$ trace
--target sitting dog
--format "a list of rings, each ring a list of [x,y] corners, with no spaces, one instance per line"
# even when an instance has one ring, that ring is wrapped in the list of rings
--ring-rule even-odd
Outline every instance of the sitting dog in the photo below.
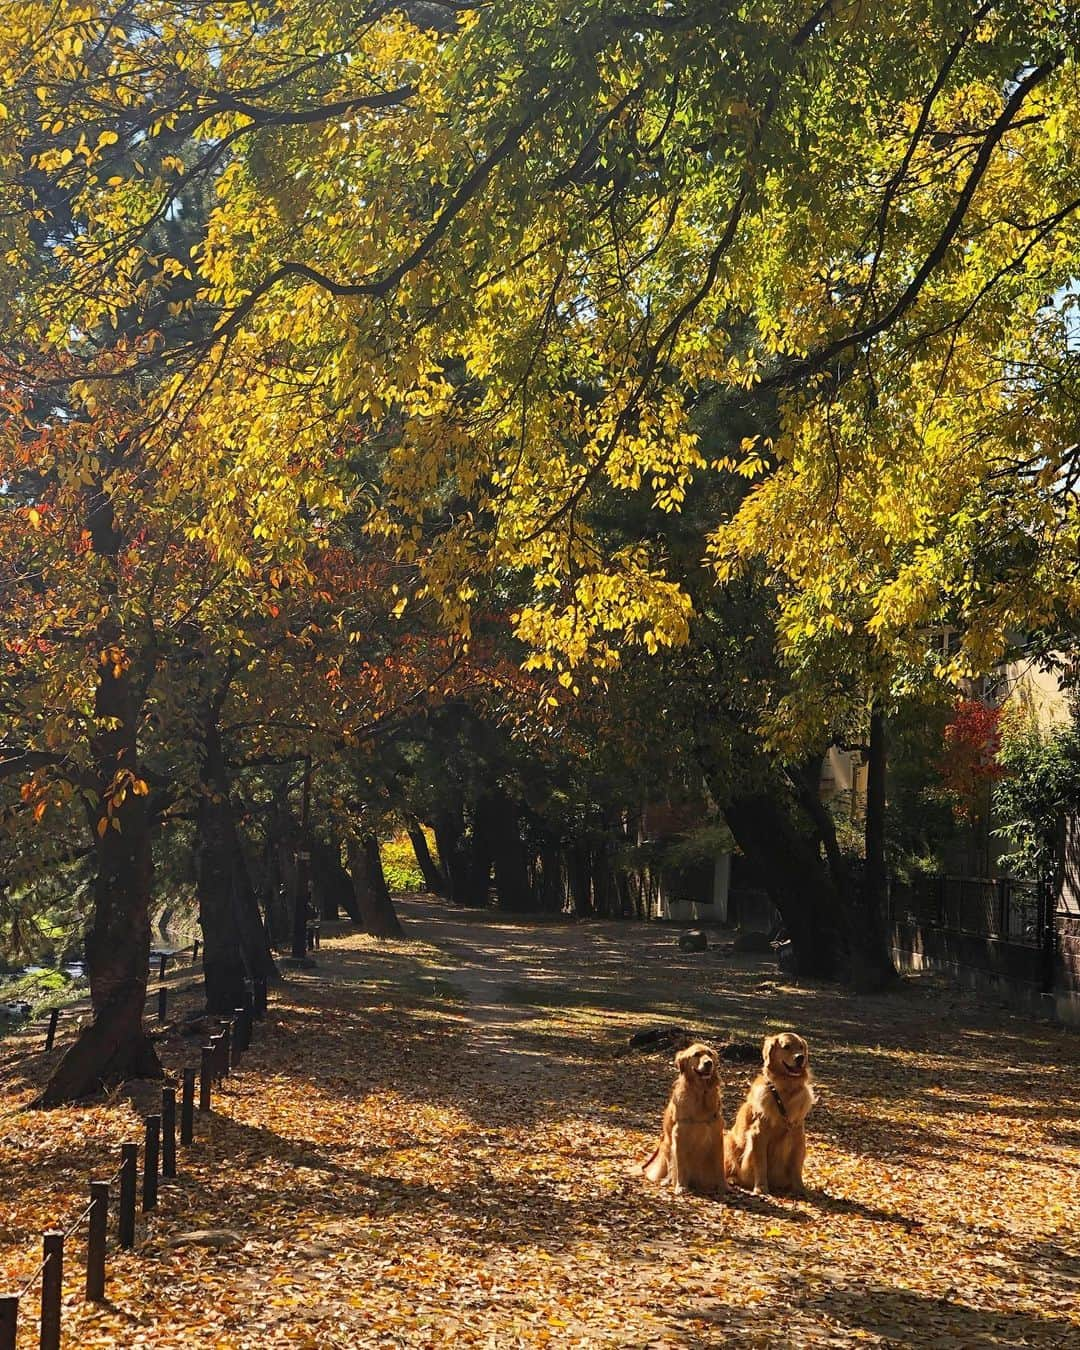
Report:
[[[663,1116],[661,1140],[650,1159],[641,1166],[647,1179],[658,1182],[670,1176],[675,1192],[680,1194],[688,1187],[703,1191],[723,1191],[726,1187],[724,1172],[724,1135],[718,1054],[710,1046],[698,1041],[676,1054],[675,1063],[678,1072]]]
[[[805,1196],[802,1178],[806,1147],[804,1122],[816,1099],[812,1088],[807,1042],[795,1033],[785,1032],[765,1038],[763,1049],[763,1071],[752,1083],[725,1142],[725,1167],[728,1180],[753,1189],[754,1193],[787,1192],[796,1196]]]

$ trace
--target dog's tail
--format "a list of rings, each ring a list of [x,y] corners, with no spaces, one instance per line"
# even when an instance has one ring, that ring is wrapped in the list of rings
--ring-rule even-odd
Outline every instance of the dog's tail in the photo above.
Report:
[[[736,1143],[730,1131],[725,1131],[723,1139],[723,1153],[724,1171],[727,1181],[731,1183],[737,1183],[739,1179],[738,1172],[738,1157]]]
[[[654,1152],[641,1166],[641,1171],[648,1180],[655,1182],[660,1182],[666,1177],[668,1169],[667,1162],[662,1145],[658,1145]]]

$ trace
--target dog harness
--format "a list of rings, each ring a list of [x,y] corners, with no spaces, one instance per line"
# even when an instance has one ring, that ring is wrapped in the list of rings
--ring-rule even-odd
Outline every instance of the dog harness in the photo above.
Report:
[[[790,1122],[787,1111],[782,1098],[772,1081],[766,1080],[767,1085],[772,1095],[778,1109],[786,1124],[790,1127]]]

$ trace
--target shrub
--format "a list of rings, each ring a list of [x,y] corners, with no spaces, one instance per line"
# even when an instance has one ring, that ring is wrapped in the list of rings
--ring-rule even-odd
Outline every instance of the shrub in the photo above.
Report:
[[[422,891],[426,889],[423,876],[416,861],[414,851],[407,833],[402,831],[380,844],[384,874],[388,887],[393,892],[411,892]]]

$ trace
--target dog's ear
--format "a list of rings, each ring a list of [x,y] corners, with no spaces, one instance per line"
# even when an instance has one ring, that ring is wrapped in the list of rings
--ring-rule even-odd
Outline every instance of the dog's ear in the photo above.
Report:
[[[766,1066],[769,1064],[772,1050],[777,1040],[777,1036],[767,1036],[764,1041],[762,1054],[763,1062]]]
[[[674,1060],[675,1066],[680,1073],[685,1072],[687,1065],[692,1057],[691,1051],[692,1047],[686,1047],[677,1053]]]

